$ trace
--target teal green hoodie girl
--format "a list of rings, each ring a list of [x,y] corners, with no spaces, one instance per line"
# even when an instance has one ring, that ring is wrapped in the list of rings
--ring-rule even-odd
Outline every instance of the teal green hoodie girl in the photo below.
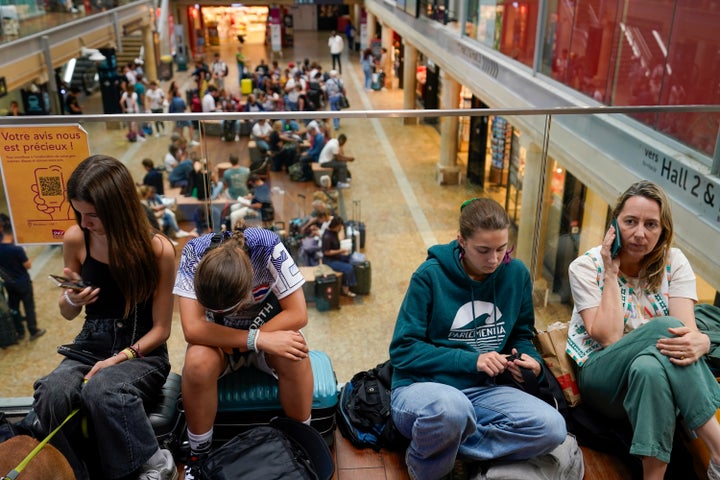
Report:
[[[542,362],[532,343],[534,320],[532,286],[528,269],[521,261],[514,259],[501,265],[483,281],[475,281],[464,271],[460,259],[460,246],[456,240],[448,244],[434,246],[429,249],[427,259],[414,273],[399,312],[390,349],[390,356],[394,370],[392,388],[408,385],[417,382],[438,382],[461,389],[487,384],[489,376],[475,368],[480,354],[491,351],[509,354],[513,348]]]

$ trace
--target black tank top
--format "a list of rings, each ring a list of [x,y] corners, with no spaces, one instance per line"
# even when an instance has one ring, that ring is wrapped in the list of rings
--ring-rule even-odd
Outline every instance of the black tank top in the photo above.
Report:
[[[87,318],[124,319],[125,298],[111,274],[108,264],[99,261],[90,256],[89,243],[89,233],[84,230],[86,254],[85,261],[81,267],[81,278],[100,290],[98,300],[85,306],[85,311]],[[138,306],[138,322],[142,319],[151,319],[152,298]],[[134,318],[135,312],[131,308],[129,316]]]

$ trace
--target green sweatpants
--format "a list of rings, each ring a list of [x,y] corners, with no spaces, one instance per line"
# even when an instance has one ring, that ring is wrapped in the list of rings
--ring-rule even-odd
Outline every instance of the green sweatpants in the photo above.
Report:
[[[579,371],[579,386],[583,400],[593,408],[611,418],[617,418],[627,415],[633,428],[633,438],[630,453],[641,456],[650,456],[669,463],[677,414],[682,416],[688,428],[695,429],[703,425],[713,416],[720,405],[720,387],[703,358],[688,366],[676,366],[656,348],[657,339],[670,336],[667,328],[683,326],[680,321],[671,317],[660,317],[625,335],[619,341],[602,350],[593,353]]]

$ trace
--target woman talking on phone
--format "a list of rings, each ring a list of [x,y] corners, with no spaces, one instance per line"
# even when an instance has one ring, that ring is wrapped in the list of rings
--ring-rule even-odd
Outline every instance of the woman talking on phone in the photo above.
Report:
[[[720,426],[714,415],[720,404],[720,387],[703,359],[710,347],[709,337],[697,329],[694,312],[697,297],[695,276],[687,259],[679,249],[672,248],[673,226],[668,198],[659,186],[649,181],[639,181],[628,188],[619,198],[612,212],[615,220],[606,233],[602,243],[573,261],[569,269],[570,284],[575,304],[570,324],[567,353],[579,364],[579,386],[585,402],[601,413],[613,418],[627,417],[634,431],[629,453],[642,457],[643,479],[663,479],[670,458],[677,414],[681,415],[688,428],[694,430],[710,450],[711,460],[707,476],[712,480],[720,480]]]
[[[144,404],[157,399],[170,369],[166,341],[170,334],[173,303],[174,249],[168,238],[152,229],[136,193],[133,179],[126,166],[112,157],[96,155],[83,160],[69,177],[67,193],[78,223],[67,229],[63,238],[64,276],[90,285],[81,290],[65,287],[59,295],[59,310],[66,320],[75,320],[84,310],[84,324],[73,342],[80,348],[91,352],[103,359],[94,363],[65,358],[50,374],[36,381],[33,406],[42,435],[50,433],[77,407],[81,413],[62,428],[51,441],[69,460],[79,480],[90,478],[175,479],[178,474],[169,451],[159,449],[154,432],[145,412]],[[85,417],[94,435],[92,441],[93,451],[87,452],[87,445],[81,446],[80,416]],[[91,468],[84,462],[91,458],[100,464]]]

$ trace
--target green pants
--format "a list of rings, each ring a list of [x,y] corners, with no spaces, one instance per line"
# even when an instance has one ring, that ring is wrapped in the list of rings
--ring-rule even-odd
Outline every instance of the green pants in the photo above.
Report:
[[[695,429],[703,425],[713,416],[720,405],[720,388],[703,358],[688,366],[676,366],[656,349],[656,341],[662,337],[671,337],[667,328],[683,326],[680,321],[671,317],[660,317],[627,334],[623,338],[606,348],[592,354],[579,373],[579,386],[583,400],[593,408],[609,417],[616,418],[627,415],[633,428],[633,436],[630,454],[654,457],[664,462],[669,463],[677,414],[682,416],[688,428]]]

